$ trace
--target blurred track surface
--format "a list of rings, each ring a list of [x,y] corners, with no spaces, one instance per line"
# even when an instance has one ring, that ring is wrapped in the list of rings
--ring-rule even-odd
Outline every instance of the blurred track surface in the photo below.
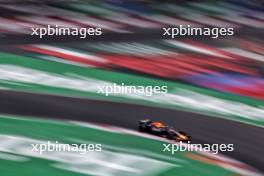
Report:
[[[0,93],[0,113],[33,116],[44,118],[50,118],[74,120],[84,121],[108,124],[133,129],[137,129],[137,124],[138,120],[148,118],[155,120],[159,120],[169,125],[187,132],[193,136],[193,143],[217,143],[234,144],[235,152],[226,152],[224,154],[232,157],[250,165],[263,172],[264,158],[264,152],[263,148],[264,144],[263,136],[264,132],[263,128],[248,125],[223,119],[213,118],[206,116],[192,113],[173,110],[147,107],[127,104],[88,100],[84,99],[71,98],[47,95],[42,95],[1,90]]]

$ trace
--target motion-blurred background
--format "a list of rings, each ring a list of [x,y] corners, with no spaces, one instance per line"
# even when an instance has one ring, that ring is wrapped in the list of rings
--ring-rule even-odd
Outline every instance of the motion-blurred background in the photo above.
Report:
[[[137,0],[59,0],[55,1],[43,0],[20,1],[16,0],[0,0],[0,114],[0,139],[5,142],[0,143],[0,175],[11,176],[51,175],[76,176],[82,175],[127,176],[204,175],[202,176],[260,175],[264,170],[263,132],[264,120],[264,9],[263,0]],[[216,155],[200,152],[180,152],[172,156],[161,151],[162,142],[135,132],[138,120],[146,118],[160,121],[185,131],[193,137],[195,143],[234,144],[235,151]],[[23,149],[29,139],[42,141],[51,140],[72,143],[103,143],[104,152],[85,156],[67,154],[48,154],[40,156]],[[203,36],[183,36],[172,40],[163,36],[162,28],[188,24],[194,27],[234,27],[235,36],[225,36],[214,39]],[[47,27],[47,25],[57,25],[63,27],[102,27],[103,36],[83,39],[71,36],[58,37],[50,36],[40,39],[31,35],[31,27]],[[168,86],[168,93],[164,95],[156,95],[147,98],[134,95],[118,94],[107,96],[97,93],[98,86],[107,85],[111,83],[150,86]]]

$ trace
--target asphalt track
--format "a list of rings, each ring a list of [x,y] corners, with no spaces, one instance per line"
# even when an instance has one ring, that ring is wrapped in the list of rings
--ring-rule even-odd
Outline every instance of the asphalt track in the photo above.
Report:
[[[264,142],[264,128],[257,127],[232,121],[200,115],[192,113],[166,109],[154,108],[142,106],[91,100],[75,98],[35,94],[1,90],[0,93],[0,113],[22,115],[45,118],[67,119],[92,122],[102,123],[114,125],[132,129],[136,129],[137,127],[138,120],[148,118],[155,120],[160,120],[169,125],[177,127],[184,131],[188,132],[193,137],[193,143],[226,143],[224,144],[233,143],[235,148],[235,152],[225,152],[224,154],[244,162],[263,172],[264,172],[264,148],[263,150]]]

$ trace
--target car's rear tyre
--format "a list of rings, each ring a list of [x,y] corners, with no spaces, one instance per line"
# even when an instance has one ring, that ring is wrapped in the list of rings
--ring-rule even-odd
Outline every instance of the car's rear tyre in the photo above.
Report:
[[[140,132],[144,132],[145,130],[145,128],[141,126],[139,126],[138,129]]]

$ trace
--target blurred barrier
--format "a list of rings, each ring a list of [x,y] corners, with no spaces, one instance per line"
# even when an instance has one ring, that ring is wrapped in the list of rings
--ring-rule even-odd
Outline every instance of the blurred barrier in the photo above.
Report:
[[[74,2],[68,1],[65,3],[52,3],[48,2],[41,4],[29,4],[25,3],[17,4],[1,4],[0,7],[4,12],[2,16],[1,22],[8,22],[5,26],[1,26],[2,32],[12,32],[13,27],[20,28],[27,28],[33,25],[45,25],[50,24],[73,25],[80,24],[85,26],[94,25],[97,27],[106,26],[106,29],[115,29],[111,32],[122,32],[122,30],[126,30],[133,32],[135,28],[151,29],[160,28],[166,25],[183,25],[188,24],[193,25],[218,26],[232,26],[242,28],[247,27],[263,29],[263,25],[264,15],[263,11],[251,10],[251,5],[239,12],[235,10],[242,7],[237,4],[232,4],[228,2],[224,2],[210,3],[211,2],[197,3],[188,1],[179,5],[171,3],[156,3],[144,4],[133,1],[118,3],[111,2],[106,4],[102,1],[78,1]],[[124,29],[117,27],[111,28],[112,24],[116,26],[125,26],[126,29]],[[23,31],[15,30],[16,33],[23,33]],[[29,20],[31,24],[26,22]],[[92,22],[96,19],[96,23]],[[106,23],[111,26],[105,25]]]
[[[94,67],[125,72],[129,73],[146,74],[150,76],[177,81],[184,81],[188,83],[226,92],[232,93],[259,99],[263,99],[262,91],[262,83],[254,81],[246,83],[250,86],[238,87],[241,85],[233,85],[233,88],[224,87],[231,83],[226,80],[220,79],[226,75],[231,74],[238,76],[232,78],[233,84],[244,81],[238,78],[249,76],[254,80],[261,79],[262,73],[262,69],[261,64],[263,64],[264,58],[259,54],[237,48],[215,48],[197,43],[167,40],[165,41],[155,41],[144,44],[137,42],[130,43],[126,42],[107,42],[96,44],[91,44],[87,43],[86,46],[81,45],[74,48],[62,46],[38,45],[27,45],[19,46],[19,48],[29,52],[37,53],[39,58],[49,60],[51,55],[56,61],[63,62],[67,62],[70,64],[79,64],[90,67]],[[210,82],[206,81],[205,77],[220,78],[218,79],[211,79]],[[220,81],[223,86],[219,86]]]

